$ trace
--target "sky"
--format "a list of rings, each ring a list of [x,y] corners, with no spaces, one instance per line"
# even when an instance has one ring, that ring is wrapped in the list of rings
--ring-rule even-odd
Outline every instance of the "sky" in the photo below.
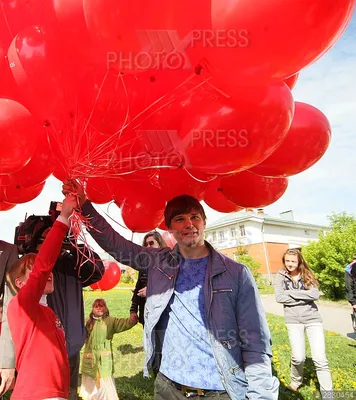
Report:
[[[356,13],[343,36],[329,52],[319,60],[301,72],[299,80],[293,92],[294,100],[308,103],[320,109],[328,118],[332,127],[332,139],[330,147],[322,159],[315,165],[306,171],[296,176],[290,178],[288,189],[281,199],[272,205],[265,208],[265,213],[275,217],[285,210],[293,210],[295,221],[312,223],[324,225],[328,223],[327,216],[334,212],[345,212],[355,214],[356,187],[355,183],[356,167],[356,82],[355,78],[356,64]],[[26,204],[18,205],[13,209],[5,212],[0,212],[0,239],[13,243],[14,237],[14,231],[19,222],[23,221],[26,215],[46,215],[51,201],[61,201],[63,197],[61,193],[61,182],[50,176],[42,193],[34,200]],[[98,209],[109,214],[112,219],[122,224],[119,209],[114,205],[100,205]],[[208,223],[213,222],[224,215],[211,210],[205,205],[207,211]],[[132,239],[132,233],[112,222],[113,227],[127,238]],[[142,239],[142,235],[135,234],[133,240],[139,243]]]

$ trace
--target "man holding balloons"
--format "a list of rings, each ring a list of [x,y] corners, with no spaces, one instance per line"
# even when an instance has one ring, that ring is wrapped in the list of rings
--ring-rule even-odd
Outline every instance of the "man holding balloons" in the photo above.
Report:
[[[145,376],[149,369],[160,368],[155,383],[155,400],[172,399],[183,399],[187,397],[206,396],[213,398],[238,400],[243,398],[273,400],[278,398],[279,381],[272,376],[271,359],[271,337],[256,285],[248,268],[217,252],[204,238],[206,215],[200,203],[193,197],[186,195],[175,197],[167,203],[164,214],[166,227],[178,243],[173,250],[169,248],[158,249],[141,247],[124,238],[112,228],[87,200],[82,187],[76,181],[65,181],[63,187],[63,194],[75,193],[82,207],[82,213],[89,218],[92,226],[90,233],[100,246],[121,262],[139,270],[149,270],[145,314],[144,341],[145,349]]]

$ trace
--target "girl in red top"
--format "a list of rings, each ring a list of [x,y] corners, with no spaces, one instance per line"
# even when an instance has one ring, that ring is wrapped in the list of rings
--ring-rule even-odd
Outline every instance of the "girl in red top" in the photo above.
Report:
[[[10,302],[8,308],[8,320],[15,348],[16,358],[16,367],[18,374],[11,400],[64,400],[68,399],[69,383],[69,368],[63,326],[53,311],[45,305],[40,304],[42,296],[53,292],[53,279],[52,270],[59,255],[68,227],[68,219],[77,205],[75,196],[70,195],[64,200],[61,213],[50,230],[38,254],[27,254],[16,262],[8,272],[9,280],[14,288],[18,293]]]

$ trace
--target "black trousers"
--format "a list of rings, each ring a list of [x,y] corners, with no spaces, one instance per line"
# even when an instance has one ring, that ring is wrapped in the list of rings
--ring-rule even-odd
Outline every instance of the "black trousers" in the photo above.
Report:
[[[154,396],[154,400],[182,400],[188,398],[186,397],[200,399],[204,398],[225,400],[229,400],[230,398],[226,392],[215,392],[211,391],[207,392],[205,396],[196,396],[198,395],[188,396],[184,395],[182,391],[178,390],[171,381],[159,372],[157,376],[155,381]]]
[[[77,396],[78,388],[79,374],[80,356],[80,352],[69,358],[70,374],[70,383],[69,396],[68,400],[78,400],[78,394]]]

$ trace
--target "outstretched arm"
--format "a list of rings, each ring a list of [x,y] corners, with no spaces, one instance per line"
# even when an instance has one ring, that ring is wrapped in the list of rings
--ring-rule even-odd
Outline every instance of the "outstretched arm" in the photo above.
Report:
[[[31,273],[26,283],[21,289],[17,295],[19,304],[25,309],[29,316],[37,313],[37,307],[33,306],[38,304],[42,295],[51,272],[59,255],[62,245],[62,243],[68,228],[68,219],[76,205],[76,200],[74,196],[69,196],[64,200],[61,213],[52,227],[44,241],[37,256]]]
[[[157,265],[156,257],[160,249],[148,249],[133,243],[123,237],[111,227],[111,226],[95,209],[90,202],[86,198],[82,186],[74,181],[66,181],[63,185],[63,194],[76,193],[82,208],[82,214],[87,217],[94,228],[89,231],[91,235],[98,244],[98,245],[112,256],[118,261],[135,269],[146,269]]]
[[[117,333],[123,332],[130,329],[137,324],[137,321],[135,321],[129,318],[122,318],[108,317],[110,318],[109,323],[109,330],[108,334],[111,336]]]

